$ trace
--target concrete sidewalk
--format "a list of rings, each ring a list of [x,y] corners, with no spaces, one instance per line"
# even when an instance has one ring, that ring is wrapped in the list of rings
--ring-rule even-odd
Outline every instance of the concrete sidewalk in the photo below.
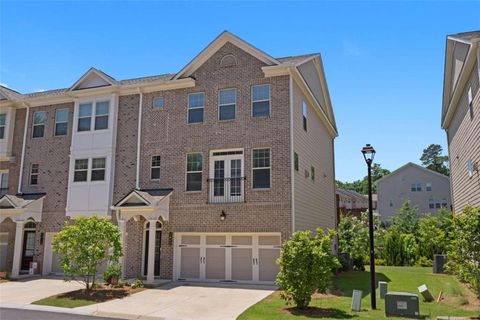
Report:
[[[246,309],[272,293],[277,288],[270,286],[225,284],[187,283],[171,283],[155,289],[147,289],[125,298],[73,309],[34,305],[29,303],[53,295],[82,288],[80,284],[74,282],[68,283],[58,279],[37,279],[28,281],[16,282],[9,282],[0,284],[0,305],[5,308],[19,308],[23,309],[55,312],[127,319],[160,320],[188,320],[192,319],[209,320],[225,320],[235,319]]]

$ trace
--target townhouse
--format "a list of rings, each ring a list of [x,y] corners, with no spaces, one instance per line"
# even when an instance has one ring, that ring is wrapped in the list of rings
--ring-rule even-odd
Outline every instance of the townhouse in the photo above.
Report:
[[[120,228],[124,252],[121,262],[125,278],[145,278],[148,283],[160,279],[263,283],[272,283],[278,270],[275,261],[279,255],[281,242],[295,230],[335,228],[334,141],[337,131],[320,54],[274,58],[225,30],[178,73],[123,80],[117,80],[93,67],[69,88],[26,94],[21,94],[5,87],[0,88],[0,115],[2,188],[6,189],[0,200],[0,235],[2,250],[0,266],[16,276],[27,271],[34,262],[40,274],[61,273],[57,257],[51,246],[54,236],[69,218],[93,215],[110,218]]]
[[[436,214],[440,208],[451,208],[450,183],[449,177],[432,170],[423,167],[413,163],[409,162],[396,170],[378,180],[377,179],[378,211],[382,221],[390,221],[406,200],[410,200],[412,206],[416,206],[419,210],[419,214]]]
[[[480,31],[472,31],[447,36],[446,45],[441,124],[447,135],[449,157],[453,210],[460,213],[466,205],[480,206],[480,88],[479,84],[480,74]]]

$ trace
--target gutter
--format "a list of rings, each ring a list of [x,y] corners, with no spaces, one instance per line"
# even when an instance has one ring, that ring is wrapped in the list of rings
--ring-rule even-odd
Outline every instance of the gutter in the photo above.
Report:
[[[140,152],[141,140],[142,118],[143,98],[143,93],[140,88],[138,88],[139,92],[139,102],[138,121],[137,142],[137,149],[136,170],[136,183],[135,188],[137,189],[141,188],[139,187],[140,167]]]
[[[22,185],[24,166],[24,162],[26,146],[26,142],[28,127],[29,117],[30,107],[27,103],[26,108],[26,114],[25,118],[24,131],[22,149],[20,166],[19,179],[17,193],[20,194],[22,193]]]

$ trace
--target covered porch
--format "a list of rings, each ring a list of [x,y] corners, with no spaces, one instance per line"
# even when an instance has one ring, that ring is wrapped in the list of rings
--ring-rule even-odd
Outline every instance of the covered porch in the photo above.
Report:
[[[170,199],[173,189],[134,189],[111,208],[115,213],[116,218],[121,234],[121,239],[124,255],[120,260],[122,268],[122,274],[125,278],[126,272],[126,255],[129,248],[127,236],[136,238],[129,240],[134,240],[137,245],[141,240],[141,275],[146,277],[146,283],[153,284],[158,281],[161,255],[161,238],[164,223],[169,220]],[[131,233],[127,232],[127,224],[133,221],[137,226],[141,225],[141,229]]]
[[[45,193],[23,194],[12,195],[6,194],[0,197],[0,225],[9,221],[15,224],[14,232],[13,251],[13,259],[12,266],[10,270],[10,276],[14,278],[18,277],[22,271],[28,271],[30,263],[34,261],[34,254],[36,230],[36,223],[41,222],[42,218],[43,205],[43,201],[45,197]],[[10,238],[6,232],[6,238]],[[11,244],[7,242],[7,248]]]

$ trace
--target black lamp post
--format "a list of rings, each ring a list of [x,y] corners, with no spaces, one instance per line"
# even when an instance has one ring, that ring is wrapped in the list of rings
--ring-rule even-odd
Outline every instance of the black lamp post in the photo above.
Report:
[[[373,222],[372,199],[372,188],[371,171],[371,167],[376,152],[374,148],[370,144],[366,144],[366,146],[362,148],[361,152],[362,152],[368,168],[368,196],[369,208],[368,212],[369,214],[369,236],[370,258],[370,269],[371,307],[374,311],[376,308],[376,297],[375,274],[374,249],[374,226]]]

